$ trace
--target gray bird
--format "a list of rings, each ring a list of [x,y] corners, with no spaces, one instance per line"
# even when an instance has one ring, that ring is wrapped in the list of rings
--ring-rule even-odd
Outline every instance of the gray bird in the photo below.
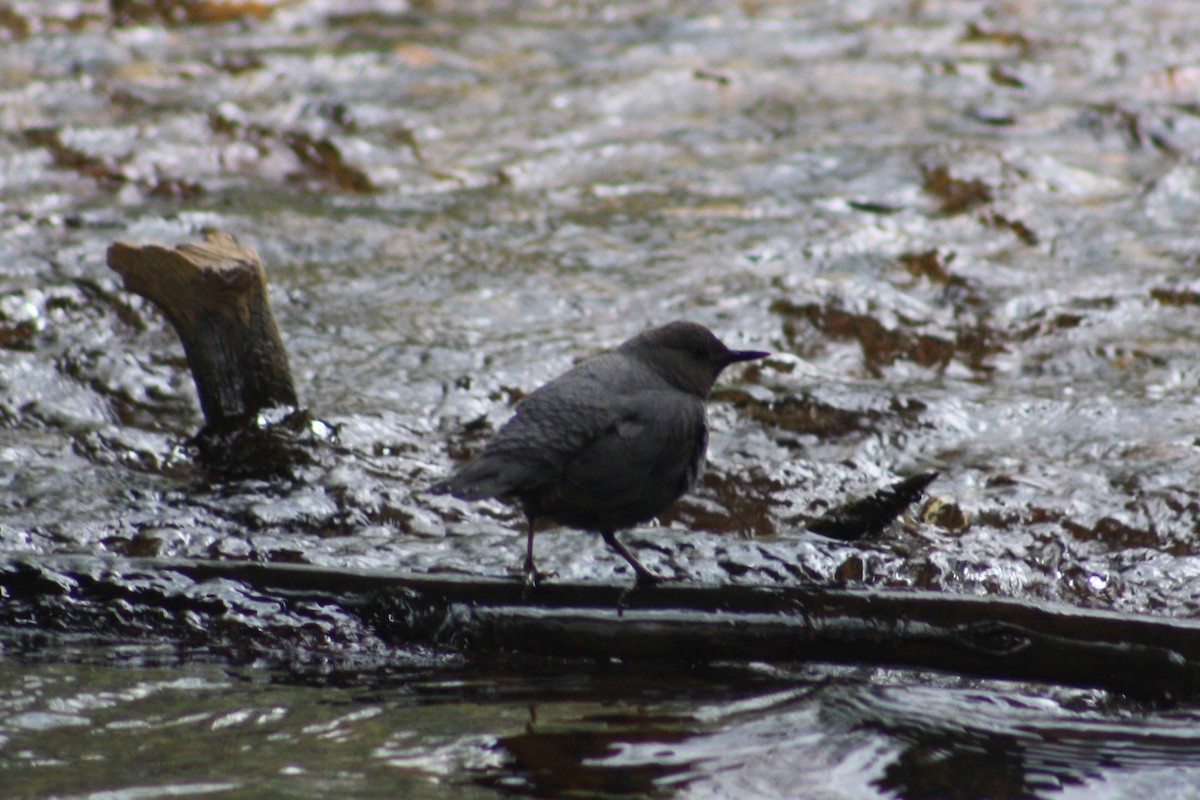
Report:
[[[708,438],[705,402],[720,372],[730,364],[762,358],[769,352],[729,350],[709,329],[692,322],[676,321],[640,334],[611,351],[589,359],[520,400],[514,414],[473,462],[452,476],[433,485],[430,491],[469,500],[488,498],[517,499],[529,524],[524,576],[530,586],[539,580],[533,556],[534,520],[543,517],[569,527],[596,532],[635,570],[637,586],[651,585],[663,580],[650,571],[616,538],[616,532],[652,519],[693,486],[703,470]]]

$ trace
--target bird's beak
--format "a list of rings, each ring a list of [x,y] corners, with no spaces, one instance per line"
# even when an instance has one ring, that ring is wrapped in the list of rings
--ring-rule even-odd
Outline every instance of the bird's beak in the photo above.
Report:
[[[744,350],[742,351],[730,351],[728,358],[728,363],[736,363],[760,359],[770,356],[771,352],[761,351]]]

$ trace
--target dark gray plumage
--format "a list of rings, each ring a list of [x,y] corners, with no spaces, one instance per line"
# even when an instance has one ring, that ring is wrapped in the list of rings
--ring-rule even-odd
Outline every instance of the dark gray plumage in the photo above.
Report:
[[[616,532],[653,518],[692,487],[703,469],[708,437],[705,402],[721,370],[733,363],[766,357],[766,352],[729,350],[707,327],[681,320],[642,333],[611,351],[586,361],[526,396],[517,406],[515,415],[505,424],[477,458],[454,475],[431,486],[431,491],[466,499],[511,498],[520,502],[528,521],[526,580],[533,584],[539,577],[533,559],[534,520],[544,517],[570,527],[595,531],[634,568],[639,586],[660,581],[615,537]]]

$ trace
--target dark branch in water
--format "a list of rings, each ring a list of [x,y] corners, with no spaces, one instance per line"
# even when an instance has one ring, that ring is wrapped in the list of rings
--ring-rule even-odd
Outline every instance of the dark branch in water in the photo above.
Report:
[[[11,560],[0,566],[0,625],[76,632],[90,630],[189,638],[246,626],[237,639],[268,654],[281,648],[273,620],[240,614],[210,598],[233,591],[254,599],[255,607],[275,606],[279,617],[335,608],[394,648],[433,647],[471,657],[511,652],[558,658],[743,662],[821,662],[916,668],[987,678],[1037,681],[1101,688],[1160,703],[1194,699],[1200,686],[1200,623],[1033,604],[996,598],[831,588],[812,585],[779,587],[669,585],[627,593],[624,585],[545,583],[529,594],[521,581],[426,575],[401,575],[294,565],[224,562],[60,557]],[[624,598],[624,615],[615,609]]]
[[[905,509],[921,497],[925,488],[939,476],[935,471],[916,475],[886,487],[866,497],[843,505],[831,511],[808,525],[808,530],[828,537],[846,541],[854,541],[876,535],[903,513]]]

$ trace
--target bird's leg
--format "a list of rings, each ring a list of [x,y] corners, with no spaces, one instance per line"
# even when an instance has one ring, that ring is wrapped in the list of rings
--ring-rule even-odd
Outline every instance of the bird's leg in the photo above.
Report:
[[[543,578],[553,577],[558,573],[539,571],[536,567],[534,557],[534,547],[535,515],[526,512],[527,524],[527,550],[523,570],[526,593],[537,586]]]
[[[634,570],[636,576],[635,585],[640,588],[654,586],[669,579],[656,575],[644,566],[617,538],[614,531],[601,531],[601,536],[606,543],[627,561]]]
[[[527,551],[523,568],[526,591],[536,586],[542,576],[536,569],[534,557],[534,543],[535,521],[534,515],[526,513],[527,525]]]

